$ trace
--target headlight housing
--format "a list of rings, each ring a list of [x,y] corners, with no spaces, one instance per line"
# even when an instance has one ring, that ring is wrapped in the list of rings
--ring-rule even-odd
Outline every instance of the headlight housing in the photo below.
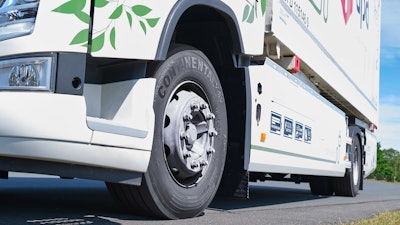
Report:
[[[55,61],[55,56],[50,56],[48,57],[38,57],[20,58],[0,61],[0,90],[33,90],[52,91],[52,79],[53,75],[52,68]]]
[[[39,0],[0,0],[0,40],[3,40],[25,35],[31,34],[33,32],[37,13],[39,4]]]

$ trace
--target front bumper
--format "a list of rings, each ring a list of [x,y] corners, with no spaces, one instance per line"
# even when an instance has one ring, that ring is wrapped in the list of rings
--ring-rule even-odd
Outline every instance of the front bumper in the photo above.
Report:
[[[142,173],[146,171],[150,156],[150,149],[128,148],[91,144],[91,142],[94,131],[88,128],[86,120],[86,104],[83,96],[57,94],[46,92],[10,92],[0,92],[0,157],[18,158],[29,159],[46,162],[53,162],[87,166],[132,171]],[[47,173],[51,174],[51,170]]]

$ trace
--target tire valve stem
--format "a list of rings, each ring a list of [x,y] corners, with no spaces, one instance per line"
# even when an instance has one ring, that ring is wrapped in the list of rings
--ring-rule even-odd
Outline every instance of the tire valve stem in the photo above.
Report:
[[[171,167],[171,172],[174,174],[178,174],[179,172],[179,170],[177,168],[173,167],[172,169]]]

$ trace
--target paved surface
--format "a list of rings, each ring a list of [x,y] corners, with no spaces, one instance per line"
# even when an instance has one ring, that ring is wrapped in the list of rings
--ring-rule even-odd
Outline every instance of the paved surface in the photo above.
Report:
[[[366,182],[365,189],[356,198],[311,196],[307,183],[299,185],[289,183],[276,182],[258,183],[252,183],[250,189],[251,200],[243,200],[225,199],[219,198],[215,199],[203,215],[196,218],[176,221],[166,221],[132,216],[124,212],[111,198],[102,182],[83,180],[65,180],[48,177],[27,177],[23,175],[17,175],[7,180],[0,180],[0,224],[14,225],[27,224],[35,225],[44,224],[69,225],[94,224],[110,225],[115,224],[175,224],[189,225],[194,224],[312,224],[339,224],[353,220],[369,217],[380,212],[400,209],[400,185],[374,182]]]

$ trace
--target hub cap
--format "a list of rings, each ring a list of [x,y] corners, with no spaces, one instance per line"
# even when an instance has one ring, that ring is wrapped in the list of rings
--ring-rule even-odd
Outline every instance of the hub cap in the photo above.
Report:
[[[205,99],[204,92],[196,85],[192,83],[186,83],[178,89],[167,104],[164,117],[164,122],[163,137],[166,161],[171,175],[179,185],[187,187],[192,186],[199,182],[206,171],[214,153],[214,139],[217,133],[214,127],[215,116],[211,111],[208,103]],[[182,89],[188,86],[193,86],[197,88]],[[194,89],[198,91],[190,91]]]

